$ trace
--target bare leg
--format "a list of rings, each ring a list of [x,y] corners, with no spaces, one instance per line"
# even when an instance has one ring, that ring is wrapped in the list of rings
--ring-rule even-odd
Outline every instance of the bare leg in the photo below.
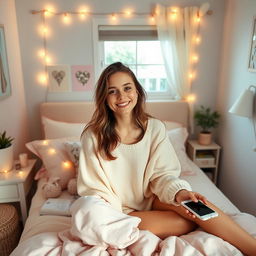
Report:
[[[151,211],[135,211],[130,213],[129,215],[134,216],[141,218],[141,221],[139,225],[139,229],[144,230],[148,230],[162,239],[172,235],[179,236],[185,234],[194,230],[197,226],[194,222],[191,221],[184,218],[178,214],[173,211],[162,211],[164,210],[158,211],[153,210]]]
[[[210,219],[206,221],[203,221],[197,218],[193,218],[188,215],[184,207],[165,204],[161,202],[156,198],[153,204],[153,209],[165,211],[173,211],[177,213],[187,219],[193,221],[201,227],[207,232],[217,236],[228,242],[236,247],[240,250],[247,255],[256,255],[256,239],[249,234],[236,223],[228,216],[215,206],[208,201],[208,206],[218,212],[219,216],[215,218]]]

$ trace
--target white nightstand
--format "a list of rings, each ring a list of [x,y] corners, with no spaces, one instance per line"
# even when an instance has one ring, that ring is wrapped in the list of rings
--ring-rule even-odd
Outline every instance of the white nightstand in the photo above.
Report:
[[[188,155],[193,162],[199,167],[205,171],[205,172],[212,181],[217,185],[218,169],[220,151],[221,147],[217,144],[213,142],[209,145],[203,145],[199,144],[196,140],[188,140],[187,149],[187,151]]]
[[[27,217],[27,208],[26,197],[31,188],[34,176],[33,172],[35,168],[33,168],[35,164],[36,160],[37,159],[30,159],[28,162],[28,166],[19,170],[14,169],[6,173],[0,173],[0,203],[15,202],[20,202],[20,204],[22,216],[23,225],[24,225]]]

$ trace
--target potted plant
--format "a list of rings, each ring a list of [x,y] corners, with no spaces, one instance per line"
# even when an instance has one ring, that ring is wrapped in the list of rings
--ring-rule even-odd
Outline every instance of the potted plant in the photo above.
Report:
[[[211,144],[212,138],[212,134],[210,130],[212,128],[218,127],[220,115],[217,111],[212,111],[209,107],[207,108],[201,105],[199,109],[195,111],[195,113],[194,117],[196,121],[196,125],[200,127],[201,127],[201,131],[199,134],[198,142],[203,145],[207,145]]]
[[[6,136],[6,131],[2,132],[4,133],[0,133],[0,172],[6,172],[12,169],[13,163],[13,149],[12,142],[14,138]]]

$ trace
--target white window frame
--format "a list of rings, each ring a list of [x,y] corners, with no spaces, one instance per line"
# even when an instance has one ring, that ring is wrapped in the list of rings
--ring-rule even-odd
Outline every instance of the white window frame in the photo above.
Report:
[[[99,26],[104,25],[140,25],[144,26],[146,25],[150,25],[145,17],[140,17],[128,19],[123,19],[119,18],[118,21],[114,22],[110,21],[110,19],[106,17],[94,17],[92,20],[92,25],[93,29],[92,30],[93,34],[92,36],[93,40],[93,44],[94,66],[94,70],[95,78],[97,79],[100,75],[103,70],[104,56],[104,49],[103,45],[104,43],[99,40],[99,35],[98,30]],[[147,92],[147,99],[150,100],[171,100],[175,99],[175,95],[173,93],[170,88],[167,92]]]

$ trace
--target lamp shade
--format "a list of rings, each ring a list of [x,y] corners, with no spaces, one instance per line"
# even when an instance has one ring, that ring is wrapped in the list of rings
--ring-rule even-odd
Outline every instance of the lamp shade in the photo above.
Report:
[[[229,112],[230,113],[241,116],[251,118],[253,115],[253,108],[254,96],[254,92],[249,89],[246,89],[239,97],[230,109]]]

